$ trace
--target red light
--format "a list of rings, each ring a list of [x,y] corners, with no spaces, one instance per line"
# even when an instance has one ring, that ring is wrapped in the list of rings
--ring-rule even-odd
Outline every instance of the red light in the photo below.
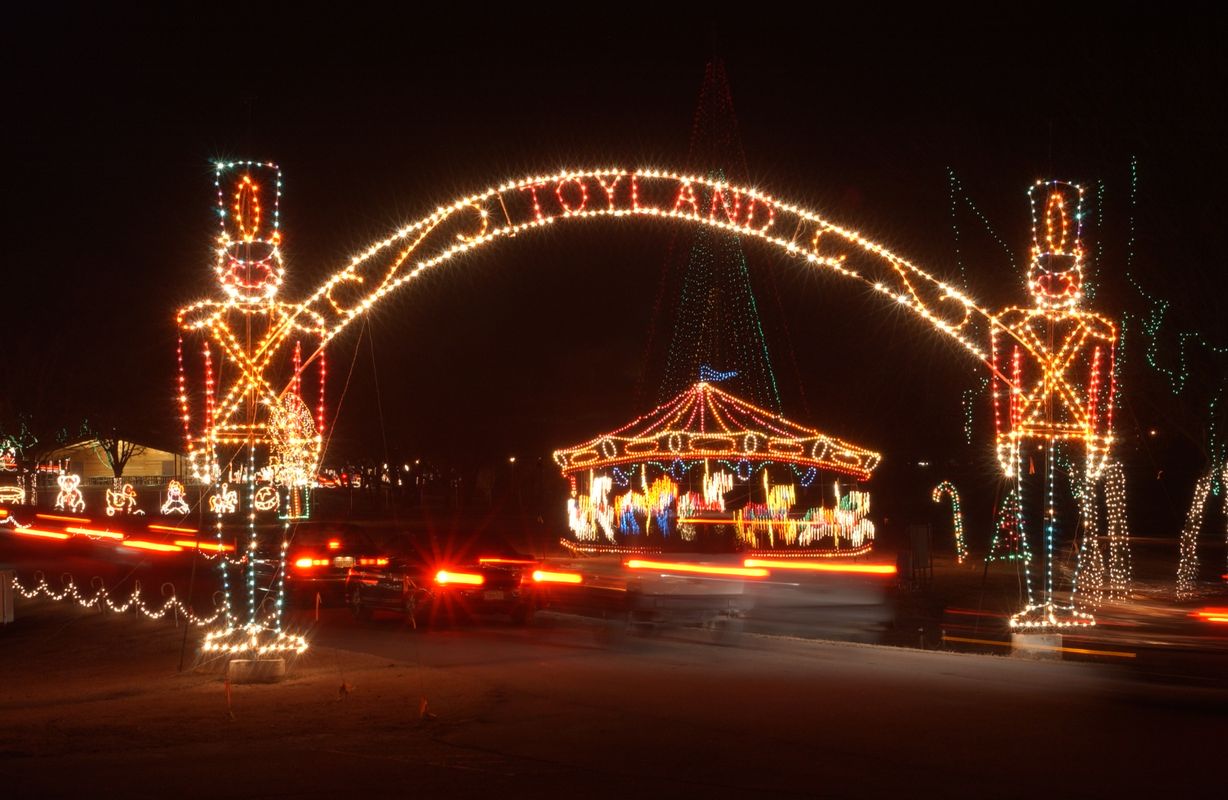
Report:
[[[435,582],[442,585],[448,584],[481,585],[484,583],[484,577],[479,574],[460,572],[453,572],[445,570],[439,570],[435,576]]]
[[[517,559],[493,557],[484,557],[479,559],[479,564],[500,564],[523,565],[529,565],[537,563],[534,559]]]
[[[13,532],[23,535],[62,540],[66,540],[70,538],[69,534],[59,532],[49,531],[27,527],[17,527]]]
[[[187,533],[196,534],[198,530],[189,528],[169,526],[158,524],[151,524],[147,526],[149,530],[157,531],[170,532]]]
[[[864,574],[891,575],[898,573],[895,565],[849,564],[796,560],[783,560],[748,558],[743,561],[745,567],[763,567],[772,569],[793,570],[802,570],[826,572]]]
[[[582,583],[582,576],[577,573],[538,570],[533,572],[532,577],[534,581],[545,583],[555,583],[578,584]]]
[[[1207,607],[1191,613],[1191,615],[1210,622],[1221,623],[1228,623],[1228,607]]]
[[[92,521],[87,518],[82,518],[39,513],[35,514],[38,518],[51,520],[73,522],[88,523]]]
[[[631,569],[637,569],[656,570],[668,572],[679,572],[717,576],[758,577],[765,577],[769,574],[768,570],[760,568],[732,567],[713,566],[680,562],[670,562],[650,561],[633,559],[626,562],[625,566]]]
[[[295,568],[307,569],[319,566],[327,566],[331,562],[327,559],[324,559],[305,557],[297,559],[294,563]]]
[[[122,546],[159,552],[182,552],[183,548],[176,545],[159,543],[140,540],[124,540],[119,544]]]
[[[339,549],[341,546],[341,542],[338,540],[330,540],[327,544],[328,549],[333,550]]]
[[[389,563],[389,559],[381,557],[382,558],[359,558],[357,563],[361,566],[385,566]]]

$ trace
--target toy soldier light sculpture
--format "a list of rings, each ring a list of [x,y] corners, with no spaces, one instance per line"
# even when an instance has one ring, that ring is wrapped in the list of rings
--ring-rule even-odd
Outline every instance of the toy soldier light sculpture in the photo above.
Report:
[[[1016,628],[1054,628],[1095,624],[1091,615],[1075,611],[1070,589],[1059,593],[1055,575],[1055,541],[1061,533],[1059,509],[1070,507],[1056,482],[1059,457],[1083,474],[1069,477],[1088,488],[1105,466],[1112,442],[1112,414],[1115,394],[1114,367],[1115,326],[1105,318],[1081,309],[1083,252],[1080,235],[1082,189],[1073,183],[1039,182],[1029,189],[1033,223],[1033,243],[1027,283],[1035,304],[1028,308],[1010,307],[997,314],[992,325],[993,395],[998,458],[1022,505],[1021,524],[1032,528],[1038,519],[1044,534],[1039,554],[1043,575],[1036,576],[1030,559],[1026,562],[1028,605],[1010,620]]]
[[[249,533],[248,555],[256,555],[256,514],[281,510],[283,519],[306,517],[309,512],[310,487],[316,476],[322,440],[325,366],[321,351],[323,319],[299,306],[276,298],[285,273],[279,227],[280,169],[273,163],[241,161],[215,164],[219,226],[214,267],[222,292],[219,298],[199,301],[178,311],[179,345],[179,402],[192,477],[207,487],[220,539],[225,516],[237,512],[244,514]],[[301,396],[306,367],[300,360],[300,343],[306,337],[313,352],[318,352],[319,408],[314,416]],[[283,601],[283,562],[277,572],[277,588],[269,587],[268,598],[276,597],[271,626],[280,631],[280,611]],[[257,625],[258,601],[253,570],[248,569],[248,627]],[[225,559],[220,559],[228,625],[235,626]],[[185,346],[185,339],[197,341],[197,346]],[[188,375],[199,376],[192,386]]]

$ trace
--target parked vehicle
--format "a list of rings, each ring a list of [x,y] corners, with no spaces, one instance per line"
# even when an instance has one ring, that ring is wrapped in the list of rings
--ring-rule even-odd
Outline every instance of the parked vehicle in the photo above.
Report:
[[[389,557],[380,550],[360,527],[353,524],[311,521],[292,524],[288,532],[288,542],[284,561],[286,594],[293,600],[311,601],[318,593],[325,602],[342,598],[347,576],[352,568],[378,568],[389,564]],[[255,565],[255,575],[259,586],[272,587],[281,561],[278,552],[283,534],[281,526],[269,526],[258,531],[260,557]]]
[[[527,624],[542,602],[533,577],[536,560],[516,551],[499,537],[489,534],[454,535],[444,537],[423,537],[412,541],[410,554],[392,559],[385,565],[356,564],[350,571],[346,583],[346,601],[359,619],[369,620],[378,612],[401,615],[410,625],[444,625],[478,615],[507,615],[517,624]]]

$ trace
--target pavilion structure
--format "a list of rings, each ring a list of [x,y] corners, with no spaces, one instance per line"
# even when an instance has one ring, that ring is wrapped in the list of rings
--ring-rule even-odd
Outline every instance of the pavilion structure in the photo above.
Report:
[[[553,453],[571,487],[568,509],[572,548],[588,552],[648,552],[686,550],[837,556],[859,555],[871,549],[875,527],[869,519],[870,494],[860,488],[880,462],[880,454],[797,423],[745,401],[703,379],[649,413],[609,433]]]

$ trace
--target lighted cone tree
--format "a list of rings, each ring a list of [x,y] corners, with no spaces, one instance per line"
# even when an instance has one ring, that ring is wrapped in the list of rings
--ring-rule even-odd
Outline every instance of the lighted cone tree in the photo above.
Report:
[[[780,413],[781,401],[751,279],[749,265],[739,236],[733,232],[703,227],[679,232],[666,260],[652,331],[663,320],[673,322],[668,349],[663,355],[655,353],[651,333],[647,358],[665,365],[656,402],[664,402],[690,387],[702,368],[720,366],[723,388],[756,405]],[[747,182],[748,172],[723,61],[715,59],[707,64],[694,117],[687,166],[717,182]],[[722,196],[723,212],[734,213],[735,198]],[[771,282],[770,272],[763,278]]]

